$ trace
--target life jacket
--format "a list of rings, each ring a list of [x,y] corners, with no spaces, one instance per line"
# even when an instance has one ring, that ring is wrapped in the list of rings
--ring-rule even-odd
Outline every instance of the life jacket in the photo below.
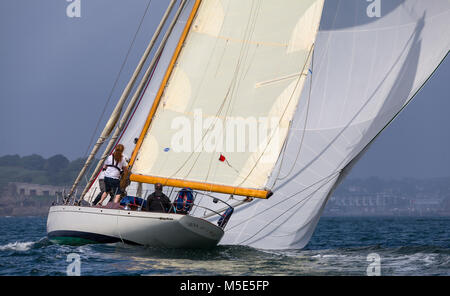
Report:
[[[123,172],[123,170],[118,167],[119,162],[118,161],[115,165],[115,160],[113,155],[111,155],[112,161],[112,163],[110,164],[104,165],[106,166],[102,169],[105,171],[107,166],[108,167],[113,167],[117,169],[120,173],[121,175]]]
[[[177,197],[175,201],[175,207],[176,213],[185,214],[189,213],[193,205],[194,199],[192,189],[188,188],[184,188],[178,192]]]
[[[218,221],[218,226],[224,228],[226,225],[231,216],[234,211],[234,209],[233,207],[229,207],[221,216],[219,220]]]
[[[138,197],[131,196],[127,196],[123,198],[122,198],[120,202],[120,205],[125,206],[127,205],[137,207],[143,206],[141,207],[145,208],[146,206],[146,200]]]

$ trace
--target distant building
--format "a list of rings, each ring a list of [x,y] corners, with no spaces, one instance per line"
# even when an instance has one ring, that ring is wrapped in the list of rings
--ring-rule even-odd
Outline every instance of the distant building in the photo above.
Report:
[[[32,196],[61,196],[65,187],[58,186],[46,185],[34,184],[15,182],[9,182],[7,189],[8,193],[15,196],[25,196],[23,197]]]

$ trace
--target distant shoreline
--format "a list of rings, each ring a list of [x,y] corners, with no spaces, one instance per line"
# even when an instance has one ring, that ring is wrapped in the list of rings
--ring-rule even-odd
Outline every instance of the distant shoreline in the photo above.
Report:
[[[321,218],[369,218],[367,219],[374,218],[381,218],[385,219],[396,218],[450,218],[450,214],[438,215],[401,215],[397,216],[391,215],[383,215],[379,214],[381,215],[322,215]],[[48,209],[45,213],[41,212],[40,212],[33,214],[32,213],[12,215],[0,215],[0,218],[11,218],[42,217],[46,217],[48,214]]]

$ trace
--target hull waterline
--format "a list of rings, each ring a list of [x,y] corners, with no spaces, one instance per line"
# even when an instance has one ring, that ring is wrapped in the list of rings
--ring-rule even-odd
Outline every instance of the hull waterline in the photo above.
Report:
[[[50,240],[59,243],[75,244],[98,243],[111,243],[122,242],[127,244],[171,248],[211,248],[218,244],[224,233],[221,228],[205,220],[186,215],[125,210],[75,206],[51,206],[47,222],[47,234]]]

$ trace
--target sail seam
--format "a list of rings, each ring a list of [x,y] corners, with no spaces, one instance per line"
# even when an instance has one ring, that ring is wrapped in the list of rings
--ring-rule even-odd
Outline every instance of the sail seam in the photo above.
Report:
[[[267,144],[263,151],[259,156],[254,165],[250,171],[245,178],[238,186],[241,186],[250,176],[264,154],[272,140],[276,131],[276,129],[274,133],[273,131],[267,142]],[[278,128],[293,98],[296,91],[300,84],[301,78],[304,77],[300,75],[298,79],[291,95],[285,107],[278,123]],[[301,72],[305,72],[304,71],[312,54],[314,48],[314,44],[312,44],[307,58],[304,64],[303,63],[303,68]],[[282,152],[281,150],[280,153]]]
[[[285,151],[282,155],[281,163],[280,166],[278,174],[272,187],[273,188],[276,184],[278,180],[282,180],[286,178],[291,174],[297,163],[300,153],[302,149],[305,136],[306,132],[306,127],[308,123],[310,107],[311,98],[313,81],[314,65],[314,56],[315,50],[312,54],[311,63],[311,69],[312,69],[310,77],[310,83],[306,108],[306,112],[304,124],[305,129],[303,130],[302,135],[302,136],[296,156],[295,160],[292,165],[292,166],[287,174],[283,177],[279,178],[279,176],[281,173],[282,168],[284,161]],[[285,149],[287,149],[288,143],[288,139],[289,135],[288,134],[286,141]]]

